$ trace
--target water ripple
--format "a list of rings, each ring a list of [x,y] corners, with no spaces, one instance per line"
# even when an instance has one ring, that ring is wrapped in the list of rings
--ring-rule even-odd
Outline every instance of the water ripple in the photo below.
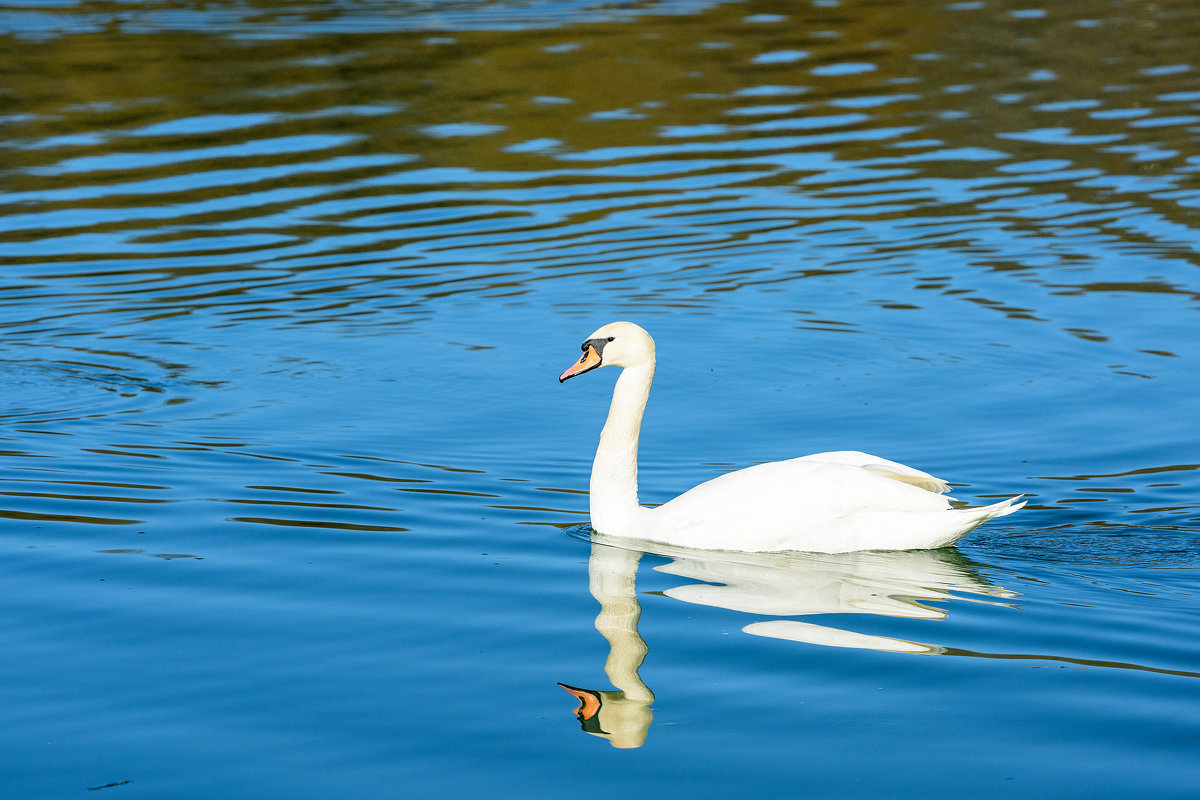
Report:
[[[52,347],[12,343],[7,346],[0,361],[0,385],[4,391],[5,407],[0,413],[0,422],[10,425],[41,425],[120,414],[133,414],[150,407],[187,402],[181,366],[138,357],[128,353],[68,347]]]

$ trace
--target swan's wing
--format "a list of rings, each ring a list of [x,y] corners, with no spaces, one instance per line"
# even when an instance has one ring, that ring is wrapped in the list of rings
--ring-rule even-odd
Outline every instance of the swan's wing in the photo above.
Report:
[[[899,463],[858,451],[836,451],[809,455],[792,460],[838,463],[861,467],[879,475],[917,487],[936,494],[942,494],[951,491],[947,482],[934,476]]]
[[[881,474],[889,478],[906,483],[937,494],[949,493],[951,487],[947,482],[929,474],[903,465],[886,462],[882,464],[871,464],[863,465],[864,469]]]
[[[908,514],[912,512],[943,512],[951,508],[945,497],[856,464],[807,458],[754,465],[716,477],[647,512],[660,528],[652,537],[671,542],[684,542],[702,549],[724,549],[731,535],[754,536],[763,546],[743,548],[767,552],[793,549],[820,550],[826,545],[800,547],[793,540],[811,535],[839,538],[848,521],[867,512]]]

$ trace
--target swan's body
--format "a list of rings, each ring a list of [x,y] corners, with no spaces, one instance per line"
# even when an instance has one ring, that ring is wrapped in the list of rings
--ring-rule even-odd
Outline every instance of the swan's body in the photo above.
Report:
[[[984,507],[954,509],[942,494],[950,489],[944,481],[904,465],[855,451],[822,453],[749,467],[706,481],[656,509],[641,507],[637,494],[637,453],[641,422],[655,372],[655,344],[647,332],[631,322],[615,322],[600,328],[583,345],[584,356],[560,377],[560,382],[601,366],[623,366],[600,439],[590,479],[591,526],[603,534],[661,542],[694,548],[765,552],[794,550],[832,553],[865,550],[927,549],[948,546],[989,519],[1011,513],[1024,505],[1014,498]]]

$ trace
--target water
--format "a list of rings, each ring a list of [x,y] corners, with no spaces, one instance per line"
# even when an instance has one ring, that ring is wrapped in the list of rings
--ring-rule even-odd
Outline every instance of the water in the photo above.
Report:
[[[585,791],[667,797],[913,797],[935,792],[987,797],[1196,797],[1200,709],[1198,464],[1200,29],[1190,3],[841,2],[113,4],[33,1],[0,8],[0,389],[0,744],[0,779],[11,797],[211,797],[566,796]],[[612,378],[606,371],[556,385],[587,333],[616,318],[635,319],[657,337],[660,369],[642,437],[642,501],[656,503],[729,468],[826,449],[863,448],[949,478],[970,503],[1026,493],[1030,506],[937,553],[746,557],[589,542],[586,481]],[[581,728],[561,682],[603,705]]]

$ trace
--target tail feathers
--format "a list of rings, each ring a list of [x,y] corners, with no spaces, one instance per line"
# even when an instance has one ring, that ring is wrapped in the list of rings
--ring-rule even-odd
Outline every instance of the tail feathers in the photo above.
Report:
[[[1020,509],[1025,506],[1027,501],[1016,502],[1024,495],[1020,495],[986,506],[978,507],[970,509],[963,509],[976,513],[981,522],[1010,514]]]

